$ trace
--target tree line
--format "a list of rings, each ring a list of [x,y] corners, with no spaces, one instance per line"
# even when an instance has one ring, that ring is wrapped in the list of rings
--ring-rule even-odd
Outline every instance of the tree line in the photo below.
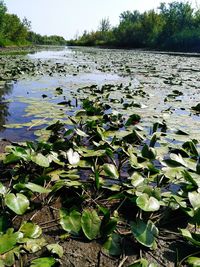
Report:
[[[85,31],[80,37],[67,42],[68,45],[99,46],[125,48],[142,48],[185,51],[193,51],[200,52],[200,9],[198,8],[194,9],[189,2],[180,2],[176,1],[171,3],[161,3],[157,10],[152,10],[141,13],[137,10],[131,11],[126,11],[120,14],[119,19],[119,24],[114,27],[111,26],[108,18],[102,19],[97,30],[89,32]],[[49,36],[43,36],[32,31],[31,30],[31,23],[25,17],[22,21],[17,15],[7,13],[7,8],[3,0],[0,0],[0,47],[4,46],[17,45],[42,44],[40,45],[66,45],[66,41],[63,37],[55,35]]]
[[[115,27],[111,27],[108,18],[102,19],[99,26],[98,30],[90,32],[84,32],[82,36],[73,40],[69,41],[69,44],[74,45],[99,46],[131,48],[143,48],[158,49],[192,51],[196,51],[200,52],[200,9],[194,9],[189,2],[180,2],[176,1],[171,3],[161,3],[157,11],[154,10],[146,11],[142,13],[136,10],[132,12],[130,11],[126,11],[120,14],[119,20],[119,25]]]
[[[43,36],[32,31],[31,30],[31,23],[25,17],[22,21],[17,15],[7,13],[7,8],[5,4],[2,0],[0,0],[0,47],[16,45],[28,45],[32,44],[51,45],[65,45],[66,41],[63,37],[55,35],[49,36]]]

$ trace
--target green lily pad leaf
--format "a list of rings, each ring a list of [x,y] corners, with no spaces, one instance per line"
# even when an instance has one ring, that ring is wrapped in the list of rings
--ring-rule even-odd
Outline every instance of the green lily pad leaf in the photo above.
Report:
[[[2,256],[3,261],[2,262],[3,262],[1,266],[1,261],[0,262],[0,267],[9,266],[13,266],[15,262],[15,254],[19,259],[20,251],[20,247],[18,247],[20,246],[16,247],[4,254]]]
[[[19,193],[16,194],[16,196],[12,193],[5,195],[5,202],[6,206],[16,213],[16,214],[21,215],[25,213],[28,208],[30,203],[29,202],[28,198],[24,195]]]
[[[116,217],[112,217],[110,216],[110,212],[105,209],[104,207],[100,207],[100,209],[104,214],[104,216],[102,220],[101,227],[101,236],[105,237],[113,233],[116,228],[118,220],[118,219],[117,215]]]
[[[113,233],[108,239],[104,245],[103,246],[104,249],[109,255],[114,256],[118,256],[122,254],[122,239],[120,235]]]
[[[141,117],[137,114],[134,114],[130,115],[130,116],[125,124],[125,126],[135,125],[137,123],[141,120]]]
[[[200,265],[200,258],[198,257],[189,257],[186,262],[190,265],[188,266],[195,267],[199,267]]]
[[[191,107],[192,109],[198,112],[200,112],[200,103],[199,103],[195,106]]]
[[[50,151],[52,152],[48,155],[47,159],[48,157],[49,163],[52,162],[52,161],[61,166],[64,166],[65,164],[65,163],[60,161],[58,157],[58,154],[54,152]]]
[[[75,235],[78,235],[81,229],[81,213],[75,210],[72,210],[69,214],[66,210],[62,209],[60,211],[60,223],[63,229],[68,232]]]
[[[101,186],[103,187],[101,188],[105,188],[111,191],[115,192],[119,192],[121,188],[121,186],[116,184],[109,185],[111,184],[107,185],[106,184]]]
[[[195,211],[196,210],[199,208],[200,208],[200,193],[199,193],[195,191],[191,192],[189,192],[188,195],[189,200],[191,204]]]
[[[38,165],[42,167],[49,167],[49,162],[48,158],[43,155],[40,153],[37,154],[32,156],[31,155],[31,160]]]
[[[83,137],[88,137],[88,134],[87,134],[81,130],[79,129],[75,129],[76,134]]]
[[[150,266],[147,260],[143,258],[142,258],[138,260],[137,260],[132,264],[128,267],[149,267]]]
[[[82,156],[86,158],[89,157],[89,158],[92,157],[100,157],[105,155],[106,154],[106,150],[98,150],[94,151],[96,150],[81,149],[80,148],[79,152]]]
[[[62,258],[64,251],[63,252],[63,247],[58,244],[49,244],[48,246],[47,244],[47,249],[54,254],[58,255],[60,259],[61,258]]]
[[[80,157],[78,153],[79,152],[75,152],[70,148],[67,152],[67,156],[68,160],[71,165],[75,165],[79,163],[80,159]]]
[[[124,136],[123,140],[128,143],[130,144],[138,142],[140,142],[145,139],[144,136],[141,135],[138,131],[134,130],[133,129],[132,133],[125,136]]]
[[[171,198],[175,200],[178,205],[183,208],[187,208],[187,204],[186,203],[185,198],[175,195],[176,194],[171,194]]]
[[[143,157],[146,158],[147,158],[151,160],[155,159],[156,155],[156,150],[154,148],[150,147],[146,144],[143,146],[143,148],[141,152]]]
[[[171,180],[176,178],[177,179],[181,178],[183,176],[182,171],[183,173],[184,167],[182,166],[178,167],[166,167],[162,168],[162,170],[165,176],[169,179],[171,179]]]
[[[13,229],[8,229],[8,232],[7,230],[6,234],[0,236],[0,254],[3,254],[9,251],[15,247],[19,239],[23,237],[23,234],[19,232],[17,232],[13,233]]]
[[[170,154],[170,159],[165,160],[165,161],[169,167],[173,167],[182,166],[187,167],[187,164],[186,163],[180,154],[176,155],[177,154]]]
[[[5,195],[7,193],[7,189],[1,182],[0,184],[0,195]]]
[[[106,164],[103,165],[103,169],[107,175],[111,177],[116,179],[119,178],[119,174],[116,167],[114,166],[116,165],[106,163]]]
[[[28,155],[26,149],[18,146],[7,146],[6,149],[6,151],[11,153],[17,157],[20,158],[26,159]]]
[[[4,260],[3,263],[2,267],[9,266],[13,266],[15,262],[15,256],[13,252],[11,251],[13,250],[10,251],[3,255]]]
[[[29,182],[26,184],[25,183],[25,187],[29,189],[33,192],[42,193],[49,193],[52,191],[49,189],[47,189],[39,185]]]
[[[190,219],[190,223],[199,227],[200,225],[200,209],[196,209],[198,210],[194,210],[196,211],[192,213],[194,214],[191,214],[194,216],[190,216],[193,218]]]
[[[145,180],[143,176],[138,172],[134,172],[132,176],[130,177],[131,183],[134,187],[136,187],[142,184],[143,184],[143,183]]]
[[[97,126],[97,130],[96,128],[97,132],[103,141],[105,141],[105,134],[106,132],[104,128],[100,127]]]
[[[196,179],[193,178],[188,171],[184,170],[183,172],[182,170],[183,177],[184,177],[186,181],[190,182],[193,186],[198,188],[198,184],[196,180]]]
[[[200,234],[190,233],[189,230],[185,229],[180,229],[181,233],[183,236],[185,238],[189,241],[194,245],[200,247]]]
[[[32,261],[31,260],[31,264],[30,267],[50,267],[55,266],[53,265],[57,262],[56,261],[53,257],[42,257],[44,258],[39,258]]]
[[[183,148],[188,151],[194,155],[198,157],[198,153],[199,154],[195,144],[193,141],[188,141],[186,142],[182,145]]]
[[[156,143],[159,138],[159,137],[157,133],[154,133],[151,138],[149,146],[152,147],[154,147]]]
[[[100,233],[100,231],[101,221],[96,211],[94,210],[85,209],[82,214],[81,221],[81,223],[82,229],[86,237],[90,240],[92,240],[96,238]]]
[[[26,243],[24,245],[24,249],[28,251],[30,253],[34,253],[42,249],[42,247],[46,246],[47,244],[44,238],[41,238],[37,239],[30,239],[26,240]]]
[[[143,194],[139,196],[136,200],[137,206],[143,210],[147,212],[151,212],[159,210],[160,206],[160,204],[158,200],[154,197],[150,196],[149,198],[149,195],[145,193],[143,193]]]
[[[3,161],[4,164],[9,164],[17,161],[21,158],[13,154],[9,154],[7,155],[6,156]]]
[[[189,158],[184,158],[184,161],[186,165],[185,167],[187,167],[190,171],[197,172],[198,174],[197,165],[198,165],[196,161],[196,160],[193,159],[188,157]]]
[[[51,178],[51,181],[56,181],[60,179],[60,175],[65,171],[58,169],[56,170],[54,170],[50,172],[48,172],[48,176],[52,177]]]
[[[80,177],[79,173],[78,175],[78,170],[73,168],[74,169],[67,170],[69,171],[60,170],[60,175],[59,175],[61,179],[70,178],[68,179],[74,180],[78,180]],[[49,173],[48,174],[49,176]]]
[[[85,115],[87,114],[86,110],[79,110],[75,112],[75,117],[87,116]]]
[[[78,187],[82,185],[82,183],[78,181],[75,181],[71,180],[73,181],[69,180],[65,180],[64,182],[67,187]]]
[[[175,133],[175,134],[180,135],[188,135],[186,136],[190,135],[186,132],[180,129],[178,129]]]
[[[21,231],[24,235],[25,239],[26,237],[28,238],[32,238],[34,239],[39,237],[42,233],[42,229],[37,225],[31,222],[23,222],[23,223],[20,228],[19,231]]]
[[[155,247],[155,240],[158,235],[158,230],[156,226],[150,221],[149,221],[146,223],[141,220],[137,220],[136,222],[132,222],[131,227],[132,232],[137,241],[143,245],[151,248]]]
[[[130,154],[130,158],[129,158],[131,166],[135,169],[141,169],[142,167],[142,165],[138,163],[138,157],[134,154]]]

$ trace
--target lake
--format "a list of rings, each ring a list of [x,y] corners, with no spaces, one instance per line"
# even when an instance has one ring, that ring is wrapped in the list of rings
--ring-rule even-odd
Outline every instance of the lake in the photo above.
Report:
[[[69,116],[73,116],[82,108],[81,103],[82,99],[94,96],[100,99],[102,95],[102,88],[107,86],[109,95],[106,101],[111,107],[111,112],[118,111],[126,116],[136,113],[142,117],[141,126],[145,129],[149,129],[154,122],[164,122],[167,126],[168,136],[173,141],[175,139],[181,142],[185,140],[185,134],[200,141],[200,114],[192,108],[200,102],[200,59],[196,57],[190,57],[182,55],[171,55],[131,50],[113,50],[93,48],[71,48],[65,47],[57,50],[51,49],[23,56],[1,56],[2,60],[0,65],[2,78],[0,82],[0,138],[5,138],[11,141],[19,141],[41,139],[46,138],[44,127],[59,120],[70,127]]]

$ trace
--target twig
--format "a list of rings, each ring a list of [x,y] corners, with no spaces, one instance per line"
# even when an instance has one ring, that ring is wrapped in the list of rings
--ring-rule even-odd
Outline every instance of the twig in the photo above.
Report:
[[[166,265],[162,263],[159,259],[154,256],[153,253],[152,254],[149,250],[147,253],[158,262],[159,262],[160,265],[166,267]]]
[[[139,254],[140,254],[140,258],[143,258],[142,251],[142,249],[140,249]]]
[[[17,215],[13,217],[15,218],[12,219],[12,223],[18,216]]]
[[[121,235],[126,236],[132,234],[132,231],[128,231],[124,232],[126,231],[123,232],[118,229],[117,228],[117,232]]]
[[[119,264],[118,267],[122,267],[125,262],[128,258],[128,256],[125,256]]]
[[[98,260],[97,267],[100,267],[101,265],[101,251],[99,251],[98,254]]]
[[[59,221],[59,219],[52,219],[54,220],[50,220],[46,222],[43,222],[39,224],[40,226],[43,225],[48,224],[54,222]]]
[[[59,209],[51,206],[49,208],[55,211],[59,211]]]
[[[121,203],[119,205],[116,210],[117,212],[119,210],[122,205],[123,205],[127,198],[126,196]]]
[[[54,228],[52,227],[57,227],[59,224],[58,223],[53,225],[42,227],[40,227],[44,230],[45,229]]]
[[[13,179],[10,179],[9,187],[10,189]]]
[[[83,191],[95,205],[99,206],[99,204],[93,199],[92,198],[87,192],[84,188]]]
[[[39,210],[36,212],[35,212],[29,220],[32,221],[35,216],[41,211]]]

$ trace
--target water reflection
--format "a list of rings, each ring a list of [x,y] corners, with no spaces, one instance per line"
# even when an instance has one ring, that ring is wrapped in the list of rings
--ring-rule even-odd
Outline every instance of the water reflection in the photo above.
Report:
[[[45,51],[41,51],[29,54],[28,56],[33,59],[59,59],[63,60],[71,54],[73,53],[73,51],[67,47],[55,47],[52,51],[52,47],[50,50],[45,49]]]
[[[11,83],[6,83],[4,84],[0,84],[0,131],[3,131],[5,129],[3,125],[5,125],[7,120],[6,120],[9,115],[10,115],[9,110],[9,103],[6,97],[8,95],[12,93],[13,89],[13,84]]]

